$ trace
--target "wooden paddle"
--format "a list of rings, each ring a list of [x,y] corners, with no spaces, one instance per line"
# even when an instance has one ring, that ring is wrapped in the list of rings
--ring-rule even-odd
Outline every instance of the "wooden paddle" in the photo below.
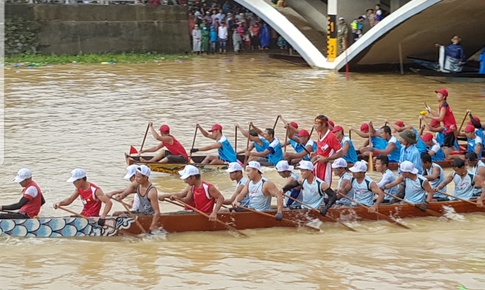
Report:
[[[284,144],[287,144],[288,140],[289,128],[287,127],[286,129],[285,140]],[[287,146],[285,146],[284,148],[284,152],[286,155],[286,150]]]
[[[413,206],[417,209],[422,210],[420,209],[419,209],[417,205],[403,199],[387,192],[384,192],[390,196],[407,204]],[[426,208],[426,212],[431,215],[438,217],[440,217],[443,215],[433,210],[427,209]]]
[[[273,219],[275,219],[275,216],[264,212],[258,211],[255,210],[247,207],[242,206],[238,206],[239,208],[255,213],[269,217]],[[297,226],[301,226],[299,225],[301,224],[295,221],[283,218],[282,221],[286,222],[291,223]],[[302,225],[313,230],[320,231],[320,229],[318,228],[313,227],[306,224],[304,224]]]
[[[407,229],[411,229],[410,228],[403,224],[377,211],[375,213],[379,216],[383,218],[389,222],[397,225]],[[338,192],[336,193],[340,195],[343,197],[355,203],[360,206],[365,208],[368,209],[369,207],[349,197],[348,196]]]
[[[132,218],[143,233],[146,234],[146,231],[135,216],[131,211],[128,204],[127,204],[121,200],[119,200],[112,198],[113,200],[117,201],[122,204],[130,216]]]
[[[458,130],[458,133],[461,132],[462,127],[467,117],[468,117],[469,111],[467,111],[464,117]]]
[[[312,128],[310,132],[310,138],[309,136],[310,140],[313,133],[314,129],[313,125]]]
[[[209,215],[188,204],[182,201],[181,199],[177,198],[176,198],[179,203],[174,202],[168,199],[165,199],[165,201],[169,201],[168,202],[179,206],[184,207],[184,206],[191,209],[195,212],[199,214],[208,218],[209,220]],[[215,221],[223,225],[228,229],[236,232],[240,235],[244,237],[248,237],[247,235],[241,232],[235,228],[226,223],[223,222],[218,219],[215,220]]]
[[[235,126],[235,148],[234,149],[236,153],[237,151],[237,132],[238,134],[237,126]]]
[[[277,125],[278,119],[279,121],[280,116],[278,115],[273,126],[273,129],[274,131]]]
[[[86,219],[96,224],[98,223],[98,221],[94,219],[77,213],[61,206],[58,207],[58,208],[78,217]],[[110,228],[114,229],[117,231],[121,231],[121,232],[129,234],[129,235],[138,237],[138,236],[134,234],[123,229],[119,229],[115,227],[108,225],[105,224],[104,226]]]
[[[352,137],[351,132],[352,132],[350,128],[349,131],[349,139],[352,140]]]
[[[453,195],[440,191],[435,191],[441,194],[446,195],[446,196],[454,198],[467,203],[472,204],[477,206],[476,202],[470,201],[472,200],[467,200]],[[481,208],[484,210],[485,210],[485,208]]]
[[[246,146],[246,151],[248,147],[249,149],[250,135],[251,137],[250,132],[252,127],[250,122],[249,124],[248,132],[248,136]],[[243,165],[244,169],[246,167],[248,160],[249,157],[248,154],[245,154],[245,157]]]
[[[198,127],[196,126],[193,139],[192,146],[190,151],[190,155],[189,156],[191,160],[192,154],[192,149],[194,148],[195,144],[196,137],[198,129]]]
[[[283,193],[283,197],[284,196],[303,205],[304,205],[307,207],[311,210],[319,213],[320,214],[322,213],[317,209],[303,202]],[[351,227],[346,225],[340,221],[330,216],[325,215],[325,216],[334,222],[336,222],[344,226],[347,229],[356,232],[356,230]]]
[[[369,161],[368,159],[369,167],[369,171],[374,171],[373,157],[373,153],[371,149],[369,152]],[[370,130],[369,131],[369,145],[372,149],[372,146]]]
[[[146,139],[150,126],[150,122],[147,126],[147,127],[142,143],[139,153],[139,156],[141,156],[141,152],[143,149]]]

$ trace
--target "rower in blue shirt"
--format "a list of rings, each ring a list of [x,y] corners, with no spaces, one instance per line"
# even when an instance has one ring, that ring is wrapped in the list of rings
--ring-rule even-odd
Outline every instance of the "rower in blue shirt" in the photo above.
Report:
[[[358,160],[357,152],[356,151],[352,141],[344,134],[344,130],[342,126],[337,125],[333,128],[332,132],[337,138],[340,142],[342,146],[342,150],[344,155],[343,157],[346,162],[348,163],[355,164]]]
[[[391,132],[391,128],[389,126],[385,125],[386,126],[381,127],[381,138],[387,142],[387,144],[386,148],[382,149],[375,149],[373,150],[374,156],[384,155],[388,156],[390,162],[398,162],[399,160],[401,149],[401,145],[397,138],[393,136]],[[372,126],[370,129],[372,134],[373,130],[375,132],[374,128]]]
[[[482,139],[478,136],[477,135],[475,131],[476,130],[474,126],[472,125],[468,125],[465,129],[465,134],[467,138],[467,151],[471,152],[475,152],[477,155],[478,159],[481,159],[482,155],[483,143]]]
[[[423,141],[427,148],[428,153],[431,157],[433,162],[442,161],[446,160],[445,159],[445,155],[443,150],[438,142],[434,138],[432,134],[428,132],[422,136],[421,140]]]
[[[292,153],[288,152],[284,154],[284,159],[289,161],[291,165],[292,164],[298,164],[302,160],[311,161],[310,154],[317,151],[317,146],[315,142],[310,139],[310,134],[306,129],[302,129],[295,135],[289,135],[290,139],[290,143],[295,149],[296,153]]]
[[[254,149],[258,152],[264,152],[269,146],[269,142],[265,139],[264,138],[259,136],[254,129],[249,130],[249,132],[244,129],[238,124],[236,124],[236,126],[242,134],[252,142],[253,143],[250,143],[248,148],[241,150],[236,153],[240,154],[244,154],[246,150],[251,151]]]
[[[281,160],[283,160],[283,153],[281,145],[279,139],[274,136],[274,130],[270,128],[266,128],[264,132],[258,128],[251,122],[250,124],[257,134],[263,136],[264,139],[270,143],[268,148],[261,152],[247,152],[250,161],[268,162],[273,165],[275,165]]]
[[[209,132],[205,131],[198,123],[197,126],[198,130],[207,138],[212,139],[216,141],[214,144],[199,148],[192,148],[189,152],[194,153],[200,151],[208,151],[214,149],[218,149],[218,156],[213,155],[209,155],[200,163],[207,164],[217,164],[221,165],[226,164],[237,161],[237,157],[233,147],[225,135],[222,134],[222,126],[219,124],[214,124]]]

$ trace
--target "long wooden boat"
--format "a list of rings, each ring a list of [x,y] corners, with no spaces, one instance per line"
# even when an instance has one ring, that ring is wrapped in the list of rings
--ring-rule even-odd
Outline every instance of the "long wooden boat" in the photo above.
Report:
[[[467,63],[463,68],[462,72],[455,73],[447,72],[440,71],[438,62],[414,57],[407,57],[422,68],[417,69],[415,68],[410,68],[411,71],[439,82],[485,82],[485,74],[478,74],[478,67],[471,65]]]
[[[53,217],[45,218],[0,220],[0,233],[4,235],[23,237],[46,237],[50,238],[63,237],[78,237],[101,236],[107,237],[124,235],[126,232],[137,235],[143,233],[131,217],[110,217],[106,218],[106,224],[113,227],[102,227],[84,218],[72,217]],[[329,217],[323,217],[318,213],[307,210],[292,210],[284,211],[284,218],[303,225],[309,222],[319,222],[327,223],[332,222],[336,219],[343,222],[350,221],[381,220],[375,213],[369,213],[366,208],[358,207],[330,208],[327,214]],[[211,222],[205,217],[196,213],[188,212],[179,212],[175,213],[165,213],[161,215],[158,226],[169,233],[196,231],[219,231],[226,230],[225,226],[215,222]],[[219,220],[230,225],[239,230],[280,227],[295,227],[295,224],[285,221],[277,221],[273,218],[250,212],[222,212],[217,215]],[[379,205],[379,212],[390,217],[402,218],[426,217],[430,215],[413,206],[405,204]],[[446,202],[433,202],[429,204],[428,208],[443,214],[451,208],[457,213],[485,212],[485,208],[480,208],[472,204],[460,201],[450,201]],[[151,216],[138,216],[137,219],[145,230],[149,228],[151,221]],[[276,211],[268,211],[269,214],[274,215]]]

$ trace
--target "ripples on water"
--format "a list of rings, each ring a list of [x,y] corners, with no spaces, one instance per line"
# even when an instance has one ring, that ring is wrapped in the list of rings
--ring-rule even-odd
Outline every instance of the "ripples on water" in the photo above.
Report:
[[[445,86],[450,92],[449,102],[459,122],[469,107],[479,115],[485,109],[482,84],[442,84],[414,75],[401,76],[390,74],[369,75],[351,74],[351,81],[346,81],[344,75],[292,66],[260,55],[221,58],[212,57],[179,63],[101,66],[95,65],[6,70],[5,162],[2,168],[0,204],[18,201],[20,187],[11,181],[20,167],[33,169],[35,179],[43,189],[47,200],[42,215],[63,215],[49,206],[73,192],[73,185],[65,182],[73,168],[81,167],[87,170],[89,179],[107,191],[125,187],[123,153],[132,145],[139,147],[148,121],[155,121],[155,127],[166,121],[171,127],[172,132],[187,148],[191,146],[195,123],[209,129],[213,123],[221,123],[228,138],[234,140],[234,125],[237,121],[245,127],[250,120],[262,128],[271,127],[277,115],[297,121],[301,127],[310,128],[315,115],[323,113],[345,128],[371,120],[378,124],[399,119],[415,126],[424,101],[436,108],[434,90]],[[484,214],[455,215],[452,221],[437,221],[436,217],[404,220],[413,230],[407,231],[383,222],[354,222],[357,233],[348,232],[340,226],[323,224],[321,233],[291,229],[246,230],[249,239],[233,237],[229,232],[169,234],[155,239],[114,238],[108,239],[32,239],[2,238],[0,284],[2,289],[89,289],[127,289],[180,288],[219,289],[228,288],[277,289],[455,289],[460,285],[473,289],[485,289],[485,251]],[[153,180],[162,192],[177,192],[185,186],[176,176],[154,175]],[[215,183],[227,197],[232,194],[234,185],[224,172],[204,175],[207,181]],[[281,186],[285,182],[271,169],[264,174]],[[199,147],[212,143],[198,134],[195,145]],[[277,137],[284,138],[283,125],[277,126]],[[145,148],[156,145],[152,137],[148,136]],[[238,141],[239,149],[247,143],[240,134]],[[175,210],[171,205],[162,204],[162,211]],[[80,210],[80,202],[76,201],[70,208]]]

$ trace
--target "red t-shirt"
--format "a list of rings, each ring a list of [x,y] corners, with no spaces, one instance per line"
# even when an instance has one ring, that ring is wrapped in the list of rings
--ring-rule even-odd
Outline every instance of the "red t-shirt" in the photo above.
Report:
[[[89,217],[95,217],[99,216],[99,214],[101,207],[102,201],[98,200],[95,194],[96,190],[100,188],[92,183],[90,183],[90,187],[86,190],[79,188],[78,191],[79,194],[84,206],[83,210],[80,214]]]
[[[323,156],[325,157],[329,157],[342,148],[341,144],[337,138],[329,129],[321,139],[320,136],[320,132],[319,134],[319,138],[317,141],[317,155]]]
[[[27,214],[30,218],[37,216],[40,211],[40,209],[42,205],[42,195],[40,187],[33,181],[32,181],[23,189],[22,193],[23,197],[24,197],[30,200],[23,206],[19,209],[19,212]],[[37,191],[37,195],[33,196],[25,192],[31,187],[35,187]]]
[[[186,159],[188,160],[188,156],[185,149],[181,144],[175,137],[171,136],[173,140],[173,144],[172,145],[167,142],[162,142],[165,147],[169,150],[172,155],[181,155]]]
[[[450,133],[454,131],[452,127],[453,125],[455,129],[457,126],[455,118],[451,108],[447,102],[444,102],[443,105],[439,106],[439,111],[441,112],[442,107],[445,111],[446,112],[444,117],[442,121],[444,125],[445,129],[445,134]]]
[[[193,193],[193,197],[194,203],[196,208],[201,211],[208,214],[212,213],[215,202],[215,199],[209,194],[209,190],[213,185],[206,182],[202,181],[202,186],[199,188],[195,188],[195,185],[192,189]]]

